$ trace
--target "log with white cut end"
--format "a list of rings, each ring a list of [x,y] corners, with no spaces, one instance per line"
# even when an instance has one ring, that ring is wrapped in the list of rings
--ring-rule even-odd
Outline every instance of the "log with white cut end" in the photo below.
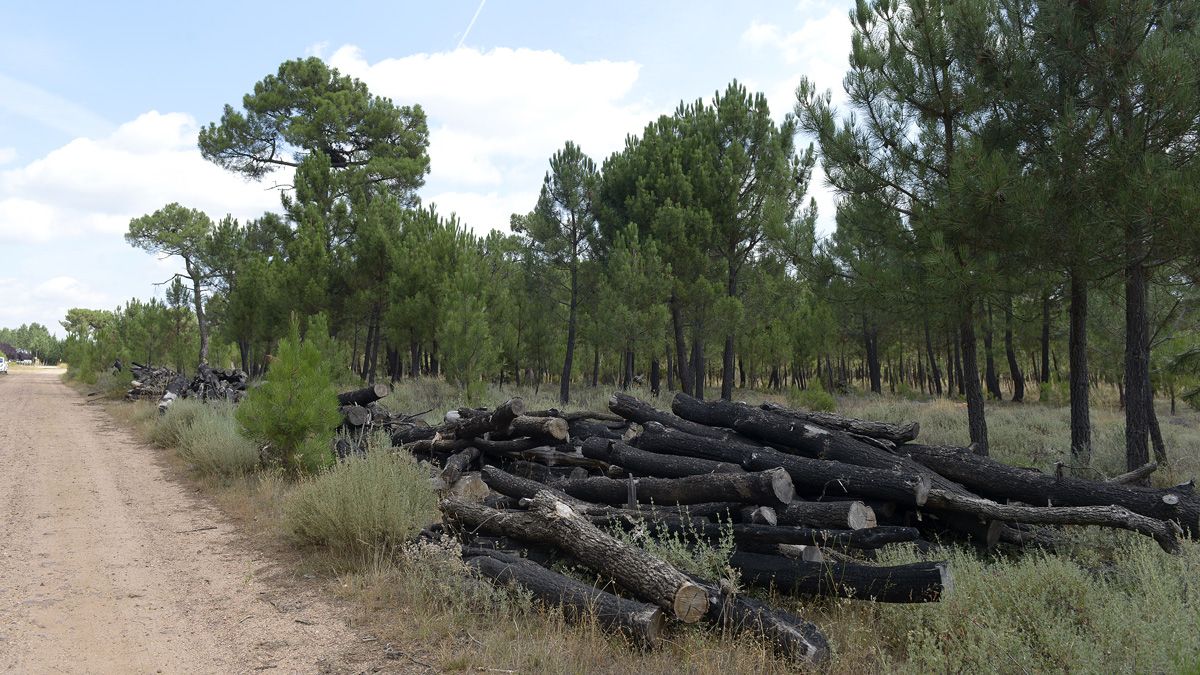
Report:
[[[882,567],[855,563],[829,562],[809,562],[784,557],[740,552],[731,555],[730,566],[738,571],[741,581],[751,586],[764,587],[774,586],[782,592],[816,596],[844,597],[893,603],[919,603],[939,601],[953,589],[953,579],[947,562],[926,562]]]
[[[520,398],[513,398],[501,404],[491,411],[476,411],[468,409],[458,409],[455,421],[449,421],[439,428],[439,434],[445,438],[467,439],[477,437],[489,432],[497,432],[506,430],[513,421],[523,414],[525,407],[524,401]],[[521,436],[525,436],[530,434],[516,434]]]
[[[727,436],[729,432],[725,432],[715,429],[710,426],[686,420],[672,413],[661,411],[646,403],[632,396],[616,391],[610,398],[609,405],[610,410],[624,418],[643,425],[653,422],[672,428],[678,429],[694,435],[718,439]]]
[[[972,514],[982,517],[1032,524],[1051,525],[1091,525],[1131,530],[1154,538],[1165,551],[1178,554],[1182,550],[1179,539],[1183,530],[1174,522],[1161,520],[1141,515],[1119,506],[1086,506],[1036,507],[1001,504],[981,498],[971,498],[934,489],[930,494],[929,506]]]
[[[818,502],[794,500],[783,509],[777,509],[778,523],[784,525],[804,525],[813,527],[857,530],[877,526],[876,517],[872,509],[859,501],[844,501]]]
[[[527,559],[498,551],[474,550],[475,555],[465,558],[465,563],[485,576],[500,582],[510,582],[528,590],[544,604],[562,607],[568,620],[585,621],[593,617],[605,629],[622,631],[643,648],[651,648],[657,642],[664,623],[662,609],[653,605],[626,599],[550,570]]]
[[[346,405],[338,408],[342,415],[344,424],[349,427],[359,428],[371,424],[372,416],[370,410],[366,407],[355,405]]]
[[[996,502],[1014,500],[1037,506],[1117,506],[1156,520],[1175,520],[1193,539],[1200,535],[1200,499],[1184,494],[1177,490],[1140,487],[1069,477],[1060,477],[1034,470],[1009,466],[988,457],[975,454],[964,448],[906,445],[898,449],[934,471]]]
[[[529,512],[503,512],[460,500],[450,499],[441,501],[441,510],[450,519],[468,528],[479,529],[520,539],[552,543],[601,575],[611,578],[637,596],[662,608],[684,623],[696,623],[709,612],[709,592],[703,585],[694,582],[668,563],[642,550],[625,544],[602,531],[550,492],[542,491],[532,498]]]
[[[569,439],[569,424],[565,419],[556,417],[535,417],[522,415],[515,417],[506,427],[498,428],[489,437],[495,439],[512,439],[526,437],[540,439],[551,442],[561,442]]]
[[[383,383],[379,383],[360,389],[342,393],[337,395],[339,405],[344,406],[353,405],[364,406],[381,399],[389,395],[391,391],[389,386]]]

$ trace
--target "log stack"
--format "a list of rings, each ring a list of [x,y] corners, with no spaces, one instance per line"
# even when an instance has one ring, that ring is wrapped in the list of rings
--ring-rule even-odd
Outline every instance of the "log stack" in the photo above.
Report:
[[[920,445],[917,424],[890,424],[782,408],[675,396],[669,413],[618,392],[610,401],[611,414],[526,411],[518,398],[494,408],[451,410],[439,426],[410,425],[393,431],[393,444],[442,467],[441,487],[477,476],[492,491],[482,504],[448,496],[441,504],[445,522],[459,537],[467,564],[487,577],[524,586],[543,601],[562,606],[568,617],[593,607],[601,624],[625,633],[641,645],[651,647],[666,621],[709,621],[766,636],[781,652],[811,664],[827,658],[828,647],[816,627],[803,619],[733,594],[717,580],[694,578],[627,542],[648,531],[710,542],[734,542],[730,563],[744,586],[770,588],[780,593],[909,603],[937,601],[954,588],[946,561],[884,566],[869,562],[879,548],[904,541],[934,552],[951,540],[986,547],[1053,546],[1063,526],[1086,525],[1125,529],[1153,538],[1166,552],[1178,553],[1182,537],[1200,533],[1200,502],[1186,486],[1161,489],[1064,477],[1004,465],[961,448]],[[581,585],[539,564],[561,559],[594,572],[601,583]]]

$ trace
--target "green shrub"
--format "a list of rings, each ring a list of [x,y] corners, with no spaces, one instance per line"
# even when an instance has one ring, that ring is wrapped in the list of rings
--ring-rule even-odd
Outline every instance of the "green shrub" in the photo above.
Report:
[[[791,407],[812,411],[831,412],[837,410],[837,403],[833,396],[824,390],[820,383],[814,380],[808,389],[792,388],[788,393],[788,402]]]
[[[350,459],[300,483],[284,504],[283,519],[285,530],[301,543],[328,546],[333,552],[348,558],[361,558],[379,550],[397,547],[437,517],[436,496],[429,485],[429,474],[410,456],[389,453],[386,449],[391,443],[379,438],[371,442],[372,449],[363,457]]]
[[[179,432],[178,452],[183,459],[192,464],[202,473],[211,475],[228,476],[242,475],[253,471],[259,466],[259,453],[254,443],[241,434],[234,415],[234,409],[230,404],[214,402],[200,407],[187,428]]]
[[[176,399],[166,411],[158,417],[157,421],[150,430],[149,440],[157,446],[165,448],[174,448],[180,445],[189,428],[202,411],[204,404],[192,399]]]
[[[336,396],[328,368],[323,362],[323,355],[313,342],[300,339],[297,322],[293,320],[289,337],[281,341],[264,383],[250,391],[237,410],[236,417],[250,439],[266,444],[268,459],[288,470],[300,474],[315,472],[333,463],[332,443],[333,431],[340,421]]]
[[[685,519],[683,529],[673,530],[649,520],[644,519],[631,531],[614,525],[609,531],[615,538],[640,548],[666,561],[682,571],[713,581],[720,579],[734,579],[734,573],[728,562],[735,549],[732,523],[723,523],[719,540],[711,543],[699,532],[694,530]]]

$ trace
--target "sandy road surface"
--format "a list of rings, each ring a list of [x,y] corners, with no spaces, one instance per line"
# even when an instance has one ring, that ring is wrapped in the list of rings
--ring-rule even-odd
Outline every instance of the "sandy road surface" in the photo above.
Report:
[[[232,526],[168,475],[153,449],[137,442],[102,411],[60,382],[60,370],[40,370],[0,375],[0,672],[144,673],[341,672],[378,671],[378,648],[373,656],[345,621],[346,610],[324,603],[314,591],[284,587],[268,578],[275,572],[270,562],[238,542]]]

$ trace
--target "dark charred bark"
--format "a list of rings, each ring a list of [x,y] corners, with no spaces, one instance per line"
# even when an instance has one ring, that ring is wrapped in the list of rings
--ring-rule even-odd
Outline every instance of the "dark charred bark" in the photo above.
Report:
[[[969,436],[978,453],[985,456],[988,454],[988,437],[983,396],[981,389],[976,353],[976,340],[973,319],[969,307],[960,327],[960,339],[962,354],[962,372],[968,415]]]
[[[680,478],[686,476],[714,473],[744,473],[744,469],[738,464],[677,455],[669,455],[651,452],[635,448],[622,442],[597,437],[593,437],[584,442],[582,450],[584,456],[619,466],[635,475],[665,478]]]
[[[1050,331],[1051,325],[1050,318],[1051,300],[1049,292],[1045,292],[1042,297],[1041,354],[1040,381],[1044,384],[1049,382],[1050,374]],[[1072,297],[1074,297],[1074,289],[1072,289]]]
[[[1070,277],[1069,357],[1070,363],[1069,381],[1071,444],[1072,465],[1082,467],[1090,466],[1092,454],[1089,397],[1087,340],[1088,289],[1086,280],[1079,271],[1073,270]],[[1048,370],[1044,380],[1048,382]],[[1043,348],[1048,350],[1048,345]]]
[[[990,303],[988,303],[984,327],[985,367],[985,382],[989,396],[994,400],[1002,400],[1002,395],[999,380],[995,366],[993,350],[993,340],[992,309]]]
[[[1140,228],[1131,226],[1126,240],[1130,241],[1125,272],[1125,396],[1126,426],[1125,433],[1127,470],[1133,470],[1150,461],[1149,449],[1150,409],[1153,393],[1150,385],[1149,362],[1150,348],[1147,310],[1148,298],[1148,288],[1146,268],[1142,260],[1140,250]]]
[[[364,388],[338,394],[337,397],[339,405],[344,406],[350,405],[365,406],[381,399],[389,395],[391,390],[388,385],[380,383]]]
[[[883,567],[845,562],[808,562],[784,557],[735,552],[730,561],[730,566],[737,570],[742,581],[752,586],[767,588],[774,586],[783,592],[810,596],[844,597],[881,602],[936,602],[953,589],[953,579],[947,562],[929,562]]]
[[[671,312],[675,352],[675,363],[678,369],[680,389],[690,395],[694,392],[693,374],[691,370],[691,362],[688,357],[681,309],[677,297],[673,294],[669,303]]]
[[[1013,324],[1012,297],[1007,295],[1005,307],[1005,331],[1004,335],[1005,349],[1010,374],[1014,388],[1012,402],[1023,402],[1025,391],[1025,377],[1021,370],[1014,345]]]

